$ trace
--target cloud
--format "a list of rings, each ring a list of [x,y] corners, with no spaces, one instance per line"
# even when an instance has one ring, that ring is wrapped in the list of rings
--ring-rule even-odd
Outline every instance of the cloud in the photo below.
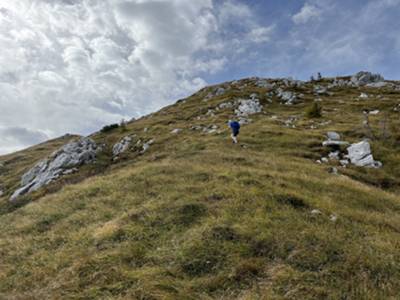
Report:
[[[271,32],[269,28],[254,21],[254,13],[248,5],[237,1],[188,0],[106,0],[102,1],[84,0],[23,0],[19,1],[2,1],[0,5],[0,87],[0,128],[24,128],[30,132],[46,132],[47,137],[55,137],[68,132],[86,134],[93,132],[105,124],[149,113],[197,90],[207,84],[207,76],[221,71],[234,56],[256,44],[268,42]],[[1,138],[0,147],[16,148],[28,145],[18,140]]]
[[[293,22],[297,24],[304,24],[308,22],[313,19],[318,19],[321,15],[321,11],[317,6],[307,3],[306,2],[299,12],[292,17]]]
[[[31,130],[26,128],[20,127],[0,127],[0,134],[2,141],[0,148],[0,154],[6,153],[11,151],[15,151],[21,148],[21,147],[25,147],[45,141],[49,138],[46,133],[39,131]]]

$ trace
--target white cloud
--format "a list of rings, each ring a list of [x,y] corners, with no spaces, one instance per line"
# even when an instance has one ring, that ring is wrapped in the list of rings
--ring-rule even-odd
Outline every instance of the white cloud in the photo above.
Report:
[[[204,86],[206,82],[202,76],[215,73],[222,70],[232,56],[255,44],[268,41],[271,32],[268,27],[260,26],[253,18],[254,12],[245,4],[229,0],[225,1],[199,0],[194,1],[180,0],[103,0],[21,0],[0,2],[0,49],[0,128],[22,128],[34,132],[46,132],[47,137],[54,137],[68,132],[86,134],[98,129],[105,124],[151,112]],[[20,140],[1,137],[0,143],[1,151],[27,146]],[[231,29],[232,22],[240,28],[241,47],[234,47],[238,37]]]
[[[303,24],[308,22],[313,19],[317,19],[319,18],[321,14],[321,10],[316,6],[308,3],[305,3],[301,10],[296,14],[292,17],[293,22],[297,24]]]

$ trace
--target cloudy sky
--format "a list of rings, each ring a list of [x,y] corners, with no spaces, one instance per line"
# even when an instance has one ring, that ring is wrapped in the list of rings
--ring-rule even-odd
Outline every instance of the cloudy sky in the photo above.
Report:
[[[352,74],[360,70],[368,70],[381,73],[387,78],[400,79],[400,37],[399,32],[400,0],[158,0],[0,0],[0,153],[7,153],[67,133],[89,134],[106,124],[143,115],[158,109],[209,84],[251,76],[309,78],[311,74],[320,71],[324,75]]]

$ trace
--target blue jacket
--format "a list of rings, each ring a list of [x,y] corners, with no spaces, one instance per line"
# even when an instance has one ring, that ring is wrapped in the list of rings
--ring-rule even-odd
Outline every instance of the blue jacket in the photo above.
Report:
[[[240,129],[240,123],[236,121],[231,121],[233,122],[229,122],[231,123],[229,124],[231,128],[234,133],[238,133]]]

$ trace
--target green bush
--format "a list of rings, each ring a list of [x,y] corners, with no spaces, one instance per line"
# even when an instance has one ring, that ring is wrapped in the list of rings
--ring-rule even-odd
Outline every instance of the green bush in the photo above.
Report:
[[[102,133],[105,133],[113,130],[117,128],[119,128],[119,124],[114,123],[116,124],[112,124],[104,126],[101,130]]]
[[[311,106],[307,108],[306,112],[306,116],[309,118],[318,118],[322,116],[322,109],[318,102],[314,102]]]

